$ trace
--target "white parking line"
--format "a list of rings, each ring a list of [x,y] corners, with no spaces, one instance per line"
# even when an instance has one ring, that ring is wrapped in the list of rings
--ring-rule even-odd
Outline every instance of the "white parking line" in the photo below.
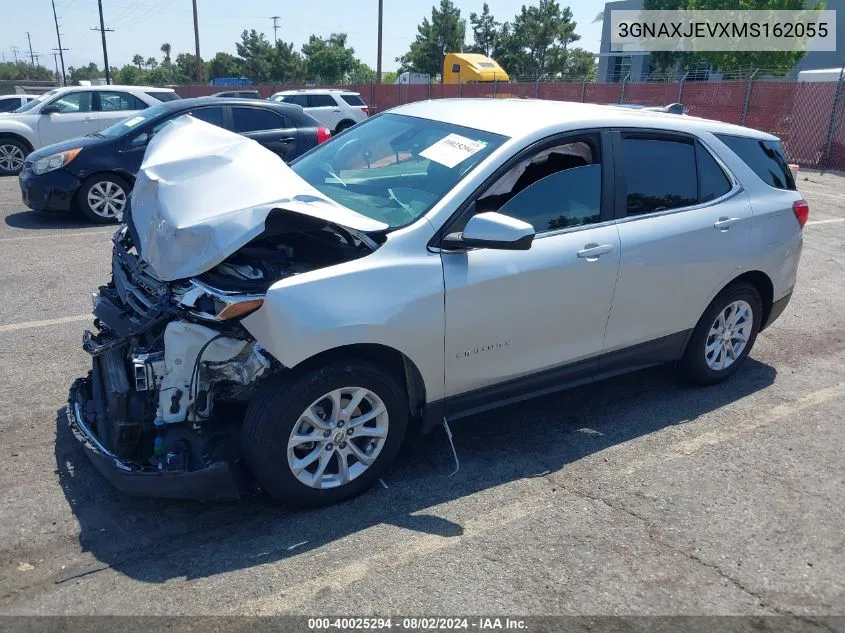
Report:
[[[814,220],[806,222],[806,225],[812,225],[825,224],[834,223],[845,222],[845,218],[833,218],[835,219]]]
[[[52,239],[90,235],[105,235],[114,233],[113,228],[108,230],[100,230],[86,231],[71,233],[52,233],[48,235],[24,236],[5,238],[0,238],[0,242],[48,239]]]
[[[5,332],[27,329],[67,323],[76,322],[87,320],[92,320],[92,316],[89,312],[88,314],[78,315],[45,320],[41,320],[10,324],[0,325],[0,333]]]

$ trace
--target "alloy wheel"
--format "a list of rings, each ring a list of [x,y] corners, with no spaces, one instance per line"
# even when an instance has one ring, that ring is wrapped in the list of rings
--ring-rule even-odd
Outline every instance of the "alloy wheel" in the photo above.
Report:
[[[107,180],[103,180],[94,184],[89,190],[87,196],[88,205],[91,211],[99,217],[111,219],[121,219],[127,202],[127,195],[123,188],[115,182]]]
[[[720,311],[709,331],[705,346],[705,359],[709,368],[714,371],[721,371],[731,366],[741,355],[747,346],[753,327],[753,313],[750,304],[743,300],[737,300],[727,305],[724,309]]]
[[[301,413],[291,432],[287,447],[287,459],[290,470],[301,483],[313,488],[324,489],[342,486],[363,474],[374,462],[383,448],[387,439],[389,424],[387,408],[379,396],[364,387],[344,387],[325,394],[315,401]]]
[[[19,172],[23,167],[25,156],[24,151],[16,145],[10,144],[4,144],[0,146],[0,168],[10,172]]]

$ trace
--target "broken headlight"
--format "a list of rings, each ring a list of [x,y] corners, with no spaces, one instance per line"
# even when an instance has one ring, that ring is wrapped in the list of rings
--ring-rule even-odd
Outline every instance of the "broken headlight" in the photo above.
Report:
[[[247,315],[258,309],[264,303],[264,295],[259,295],[225,291],[212,287],[193,278],[189,283],[189,287],[179,301],[179,305],[188,310],[191,315],[204,320],[221,321],[236,319]]]

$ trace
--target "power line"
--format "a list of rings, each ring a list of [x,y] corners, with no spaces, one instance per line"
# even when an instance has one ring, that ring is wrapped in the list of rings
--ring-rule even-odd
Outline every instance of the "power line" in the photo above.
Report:
[[[98,4],[100,23],[100,28],[92,27],[91,30],[96,31],[100,31],[102,39],[102,44],[103,50],[106,81],[107,84],[111,84],[110,72],[108,59],[106,39],[106,32],[113,32],[115,29],[106,29],[104,25],[103,11],[102,4],[102,0],[98,0]]]
[[[62,86],[67,84],[63,54],[63,50],[69,50],[62,47],[61,38],[55,5],[55,0],[51,0],[58,43],[58,49],[53,49],[55,51],[57,50],[59,56],[61,60],[62,80]],[[57,69],[57,77],[58,75],[58,67]],[[54,53],[54,59],[56,54]]]
[[[277,35],[278,25],[277,23],[280,18],[280,16],[272,16],[271,19],[273,20],[274,42],[276,45],[278,41]]]

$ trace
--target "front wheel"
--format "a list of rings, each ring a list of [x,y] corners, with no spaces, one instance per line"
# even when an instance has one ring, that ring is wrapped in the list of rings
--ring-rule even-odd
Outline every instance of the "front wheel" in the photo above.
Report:
[[[408,423],[408,405],[406,396],[393,377],[376,366],[364,361],[338,363],[290,377],[275,379],[268,383],[249,405],[243,427],[243,448],[248,463],[259,483],[272,498],[297,506],[314,506],[332,504],[359,494],[371,486],[394,458],[400,448]]]
[[[753,346],[760,328],[762,313],[762,301],[759,293],[754,286],[745,282],[737,282],[724,289],[710,304],[699,321],[688,343],[681,365],[686,376],[695,383],[706,385],[718,383],[733,374],[746,359]]]
[[[0,176],[8,176],[17,175],[22,171],[26,155],[30,153],[30,149],[22,142],[12,138],[0,139]]]
[[[130,188],[127,182],[121,177],[114,174],[105,173],[93,175],[84,181],[78,191],[77,198],[79,209],[86,218],[94,222],[104,224],[117,222],[121,221],[127,206]]]

